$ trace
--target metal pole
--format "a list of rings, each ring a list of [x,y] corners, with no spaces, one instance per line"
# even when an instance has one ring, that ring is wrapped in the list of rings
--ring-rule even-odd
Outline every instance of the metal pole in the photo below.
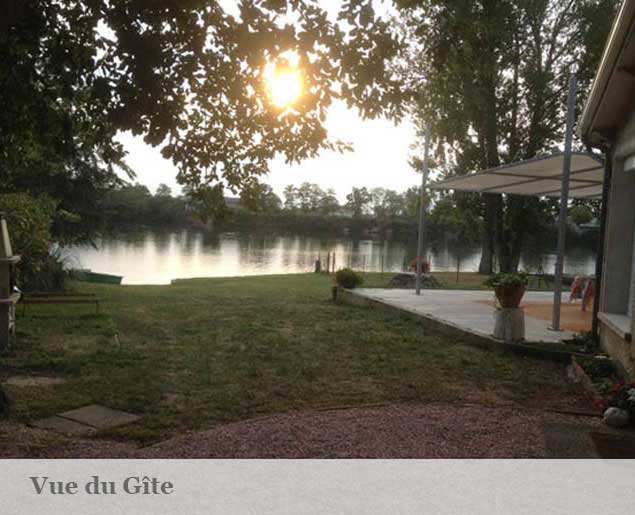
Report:
[[[424,197],[429,165],[428,161],[429,157],[430,133],[430,127],[429,122],[426,122],[425,127],[424,156],[420,197],[419,223],[418,232],[417,259],[416,270],[416,295],[420,295],[421,285],[422,260],[423,256],[423,243],[425,216]]]
[[[562,280],[564,260],[569,188],[569,182],[571,161],[572,143],[575,109],[575,101],[577,84],[575,74],[571,74],[569,82],[569,88],[567,106],[567,114],[564,152],[562,174],[562,183],[560,201],[560,208],[558,224],[558,236],[557,257],[555,270],[554,289],[554,297],[551,329],[555,331],[560,331],[560,319],[562,287]]]

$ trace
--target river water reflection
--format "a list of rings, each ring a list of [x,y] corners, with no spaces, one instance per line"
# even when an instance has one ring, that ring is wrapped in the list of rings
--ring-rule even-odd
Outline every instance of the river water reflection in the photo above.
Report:
[[[397,241],[334,239],[293,235],[269,235],[238,233],[211,233],[184,229],[175,231],[146,231],[114,237],[105,237],[97,241],[98,249],[91,246],[77,246],[63,249],[70,265],[75,268],[88,268],[94,271],[124,276],[124,284],[166,284],[177,278],[238,276],[311,272],[318,257],[325,261],[327,252],[335,253],[336,267],[347,266],[366,271],[399,271],[416,254],[415,245]],[[459,251],[441,243],[431,246],[426,252],[431,262],[433,271],[455,271],[457,266],[457,254],[460,254],[460,267],[462,271],[475,271],[478,267],[480,253],[478,248],[463,248]],[[571,274],[589,274],[594,272],[595,254],[587,248],[568,248],[564,272]],[[550,248],[524,254],[520,269],[535,271],[542,265],[545,271],[552,272],[556,256]]]

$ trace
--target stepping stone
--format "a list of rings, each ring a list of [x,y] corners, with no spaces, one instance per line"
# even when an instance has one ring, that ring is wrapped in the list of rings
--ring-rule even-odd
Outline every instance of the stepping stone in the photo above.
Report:
[[[7,379],[3,384],[11,386],[21,387],[38,386],[43,386],[56,385],[60,384],[65,383],[65,379],[56,377],[34,376],[15,376]]]
[[[96,431],[93,427],[68,419],[57,416],[45,418],[34,422],[30,424],[33,427],[40,429],[53,431],[64,434],[86,434]]]
[[[60,417],[99,429],[103,429],[110,428],[127,424],[134,422],[141,418],[137,415],[95,404],[93,404],[58,414],[58,417]]]

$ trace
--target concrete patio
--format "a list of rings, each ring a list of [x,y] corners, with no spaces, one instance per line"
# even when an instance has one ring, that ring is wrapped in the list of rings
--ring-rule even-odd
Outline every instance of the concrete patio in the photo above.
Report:
[[[423,290],[418,297],[412,289],[359,289],[345,291],[343,300],[354,303],[378,303],[416,315],[423,319],[469,335],[491,339],[494,327],[494,294],[490,291],[466,290],[441,290],[431,289]],[[567,330],[556,332],[549,330],[549,320],[532,316],[527,313],[543,311],[553,302],[553,292],[526,292],[521,305],[525,308],[526,343],[559,343],[574,336],[575,332]],[[562,303],[563,308],[568,310],[570,316],[577,317],[577,312],[586,319],[590,314],[582,312],[579,305],[568,305],[568,293],[564,293]]]

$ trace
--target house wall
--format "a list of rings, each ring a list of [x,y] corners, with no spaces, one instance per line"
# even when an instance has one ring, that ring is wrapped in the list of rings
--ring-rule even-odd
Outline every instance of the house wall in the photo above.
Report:
[[[625,340],[622,336],[613,330],[608,324],[600,323],[600,340],[603,348],[612,358],[616,363],[621,375],[631,380],[635,380],[635,345],[630,341]]]
[[[631,151],[635,152],[635,111],[626,125],[620,132],[612,151],[613,168],[605,240],[602,299],[599,309],[604,312],[619,314],[626,314],[629,310],[629,294],[631,287],[631,270],[633,266],[633,243],[635,231],[635,173],[624,173],[624,158]]]
[[[631,333],[627,335],[619,334],[604,322],[600,322],[600,340],[603,347],[618,363],[623,372],[631,379],[635,378],[635,344],[631,343],[633,308],[635,285],[635,252],[634,248],[635,224],[635,172],[624,172],[624,157],[635,153],[635,111],[632,112],[628,121],[620,130],[613,146],[611,157],[613,168],[606,227],[600,310],[601,312],[627,316],[631,319],[630,328]]]

